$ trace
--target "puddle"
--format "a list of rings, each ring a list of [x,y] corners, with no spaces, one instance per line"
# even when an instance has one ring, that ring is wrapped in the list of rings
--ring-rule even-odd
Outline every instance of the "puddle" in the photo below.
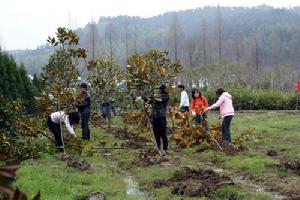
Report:
[[[126,194],[131,195],[138,196],[142,200],[146,199],[145,197],[145,193],[139,190],[139,186],[138,184],[130,174],[125,172],[124,175],[124,180],[126,184]]]

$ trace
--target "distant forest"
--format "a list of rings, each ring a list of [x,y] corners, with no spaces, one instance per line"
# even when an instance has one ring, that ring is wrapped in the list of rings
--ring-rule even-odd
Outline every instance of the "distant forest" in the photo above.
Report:
[[[265,87],[292,88],[295,81],[299,79],[300,61],[300,7],[285,9],[277,9],[267,6],[260,6],[251,8],[235,7],[207,7],[176,12],[169,12],[155,17],[147,18],[122,16],[114,17],[102,17],[96,22],[92,21],[85,26],[76,30],[80,38],[80,46],[88,49],[88,60],[101,56],[107,56],[125,67],[127,58],[136,53],[143,53],[151,49],[164,49],[169,51],[169,55],[173,58],[180,59],[186,70],[182,77],[182,82],[194,85],[195,81],[185,80],[184,76],[191,74],[196,81],[201,80],[211,79],[215,82],[209,85],[221,85],[225,79],[231,82],[258,83]],[[34,50],[18,50],[10,52],[18,62],[23,62],[29,73],[40,73],[43,65],[47,64],[47,59],[52,50],[48,45],[43,45]],[[201,78],[197,74],[202,74]]]

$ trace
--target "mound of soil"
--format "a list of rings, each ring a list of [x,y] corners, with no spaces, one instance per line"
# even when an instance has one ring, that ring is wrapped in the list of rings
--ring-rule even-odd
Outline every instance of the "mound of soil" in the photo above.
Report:
[[[272,149],[267,151],[267,155],[273,157],[278,155],[278,152],[275,150]]]
[[[86,171],[91,169],[91,166],[89,162],[88,164],[88,162],[77,157],[71,158],[73,157],[63,154],[59,154],[54,157],[58,160],[65,161],[67,161],[67,165],[70,167],[72,167],[78,169],[82,171]]]
[[[154,188],[159,188],[165,186],[171,186],[172,188],[171,194],[175,194],[185,196],[195,197],[199,197],[204,196],[210,198],[214,196],[215,192],[220,186],[229,184],[232,185],[234,184],[231,178],[227,176],[221,176],[212,170],[204,170],[200,168],[196,170],[197,169],[192,169],[188,167],[185,167],[180,170],[175,172],[172,177],[164,180],[156,180],[152,183]]]
[[[105,193],[99,192],[95,192],[90,195],[88,196],[80,196],[76,197],[76,200],[106,200],[106,198],[104,194]]]
[[[204,152],[208,150],[221,151],[229,155],[233,155],[243,150],[242,146],[238,147],[233,145],[233,144],[226,142],[228,141],[222,140],[217,140],[218,144],[215,142],[214,142],[210,145],[202,145],[195,151],[199,153],[200,153]],[[219,148],[218,143],[222,149],[222,150]]]
[[[283,167],[287,169],[291,170],[295,172],[299,175],[300,175],[300,160],[293,160],[291,161],[285,161],[281,163],[282,167]]]
[[[115,129],[111,129],[111,133],[116,137],[118,138],[126,141],[126,143],[122,145],[122,146],[130,148],[137,149],[144,148],[147,144],[147,143],[151,142],[151,141],[134,133],[128,132],[128,130],[127,129],[117,128],[113,128]]]
[[[132,163],[134,164],[141,167],[146,167],[159,164],[167,164],[171,165],[174,164],[179,164],[181,160],[177,159],[172,159],[166,156],[161,156],[156,149],[148,149],[146,150],[141,150],[139,156],[137,160]]]

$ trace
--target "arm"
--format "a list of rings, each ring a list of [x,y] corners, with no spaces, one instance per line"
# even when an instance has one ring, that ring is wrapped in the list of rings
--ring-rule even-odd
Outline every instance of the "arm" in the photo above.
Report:
[[[70,124],[69,120],[69,116],[67,115],[65,116],[64,117],[64,122],[68,132],[70,133],[68,134],[74,135],[75,133],[72,126]]]
[[[181,107],[182,107],[184,100],[184,96],[181,92],[180,106]]]
[[[86,94],[84,103],[80,104],[78,104],[75,106],[79,109],[83,109],[91,105],[91,98],[87,95]]]
[[[223,103],[224,100],[221,96],[216,103],[207,108],[209,110],[211,110],[217,108]]]
[[[190,112],[194,111],[194,110],[195,104],[194,106],[195,102],[193,98],[190,105]]]

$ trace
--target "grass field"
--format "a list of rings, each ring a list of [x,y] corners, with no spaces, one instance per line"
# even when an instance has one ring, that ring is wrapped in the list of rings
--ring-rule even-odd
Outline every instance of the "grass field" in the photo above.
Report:
[[[104,192],[108,199],[199,199],[199,197],[195,198],[171,194],[171,187],[153,188],[154,179],[163,179],[172,176],[175,171],[185,166],[193,168],[212,169],[219,174],[229,176],[235,184],[219,187],[211,198],[216,199],[251,199],[256,200],[281,199],[295,197],[300,190],[300,175],[295,172],[282,167],[278,167],[280,163],[286,160],[300,160],[300,112],[254,111],[252,112],[237,112],[232,122],[232,136],[237,137],[246,129],[254,129],[253,138],[243,144],[244,150],[234,155],[228,155],[219,151],[208,150],[200,153],[196,151],[199,146],[183,149],[177,149],[175,144],[171,141],[170,160],[175,159],[181,161],[177,163],[168,163],[148,166],[144,167],[138,166],[133,163],[139,155],[139,150],[126,149],[96,150],[91,154],[79,155],[91,163],[92,169],[87,172],[68,167],[66,162],[56,160],[53,155],[45,155],[37,160],[28,160],[24,162],[18,172],[16,185],[32,196],[40,190],[42,199],[57,200],[70,200],[82,195],[86,195],[96,191]],[[93,143],[105,142],[107,146],[117,147],[125,142],[118,139],[108,132],[97,127],[92,127]],[[209,113],[209,123],[218,123],[217,113]],[[137,187],[131,185],[132,181],[136,181],[141,192],[129,192]],[[113,122],[114,126],[123,126],[119,118],[115,118]],[[278,155],[272,156],[266,155],[269,150],[275,150]],[[139,133],[150,139],[150,133]],[[133,180],[128,181],[128,174],[132,174]],[[129,130],[136,130],[133,126]],[[203,196],[201,199],[210,199]]]

